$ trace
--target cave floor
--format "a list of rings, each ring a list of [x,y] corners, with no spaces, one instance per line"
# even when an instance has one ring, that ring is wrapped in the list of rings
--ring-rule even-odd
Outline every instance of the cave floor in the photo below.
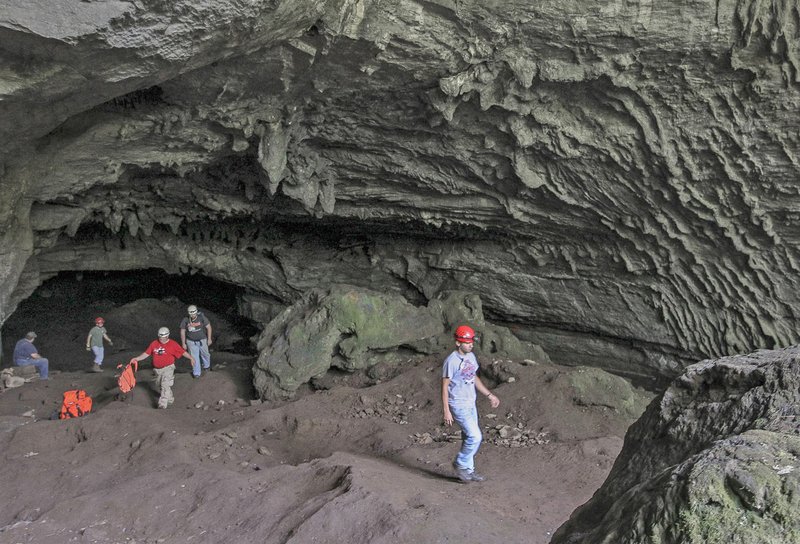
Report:
[[[216,351],[217,369],[197,380],[191,379],[186,362],[176,376],[174,405],[167,410],[155,410],[155,393],[149,388],[150,365],[144,364],[135,390],[120,400],[113,372],[56,371],[48,382],[32,382],[0,394],[3,497],[0,501],[0,530],[8,542],[213,542],[221,540],[243,542],[475,542],[487,540],[544,544],[575,508],[587,500],[603,481],[621,447],[628,421],[609,410],[576,406],[554,378],[573,369],[548,365],[532,365],[515,381],[495,388],[503,404],[496,410],[478,401],[487,438],[477,457],[478,468],[489,480],[465,485],[452,478],[450,463],[459,446],[457,432],[440,424],[438,360],[416,362],[395,378],[368,388],[337,387],[323,391],[305,391],[293,402],[262,402],[251,400],[250,369],[254,359]],[[47,419],[60,404],[62,391],[77,387],[86,389],[96,400],[94,412],[80,419],[61,421]],[[499,425],[520,428],[535,438],[518,447],[506,447],[490,429]]]

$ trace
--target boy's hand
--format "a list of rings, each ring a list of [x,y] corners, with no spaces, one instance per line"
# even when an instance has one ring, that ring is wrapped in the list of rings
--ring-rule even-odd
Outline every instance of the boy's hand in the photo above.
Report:
[[[489,400],[492,408],[496,408],[499,406],[500,402],[499,398],[495,396],[496,395],[490,393],[487,397]]]
[[[453,418],[449,410],[444,411],[444,423],[450,427],[453,423]]]

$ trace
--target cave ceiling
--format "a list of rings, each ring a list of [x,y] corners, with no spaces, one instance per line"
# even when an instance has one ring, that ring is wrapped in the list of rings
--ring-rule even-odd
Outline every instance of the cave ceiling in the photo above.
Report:
[[[198,272],[291,303],[312,287],[340,283],[401,294],[419,305],[450,288],[480,293],[486,314],[565,362],[590,363],[629,373],[672,375],[686,363],[703,357],[796,343],[800,228],[798,38],[800,14],[797,1],[652,2],[331,0],[191,1],[6,1],[0,17],[0,324],[45,279],[61,271],[160,268],[172,272]]]

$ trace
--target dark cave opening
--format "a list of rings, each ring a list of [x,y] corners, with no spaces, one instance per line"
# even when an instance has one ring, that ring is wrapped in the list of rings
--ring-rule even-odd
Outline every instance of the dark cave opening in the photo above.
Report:
[[[256,352],[253,340],[260,330],[257,324],[239,313],[239,300],[246,292],[244,288],[199,274],[169,274],[159,268],[118,272],[62,272],[42,283],[31,296],[21,302],[1,328],[3,366],[13,365],[12,356],[15,343],[31,329],[37,333],[36,346],[44,356],[54,360],[55,368],[63,370],[78,370],[86,367],[85,339],[97,316],[105,317],[109,336],[116,342],[106,350],[113,357],[120,358],[139,353],[155,335],[159,326],[168,326],[173,339],[180,341],[180,324],[188,304],[195,304],[210,318],[214,330],[215,350],[246,356],[254,356]]]

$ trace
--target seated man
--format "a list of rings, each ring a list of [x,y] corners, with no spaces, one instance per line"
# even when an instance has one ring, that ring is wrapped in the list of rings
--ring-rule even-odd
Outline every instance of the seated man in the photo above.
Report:
[[[19,366],[34,365],[38,371],[42,380],[48,380],[48,375],[49,363],[48,359],[41,357],[33,343],[37,335],[32,331],[26,334],[24,338],[19,340],[16,344],[13,354],[13,358],[15,365]]]

